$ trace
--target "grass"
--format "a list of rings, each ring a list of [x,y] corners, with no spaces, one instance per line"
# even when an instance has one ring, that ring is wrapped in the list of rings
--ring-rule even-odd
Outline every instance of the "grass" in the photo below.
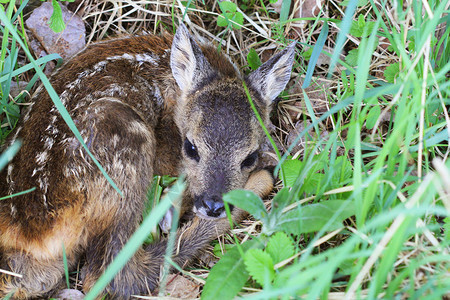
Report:
[[[135,34],[144,30],[150,33],[173,32],[173,25],[183,18],[191,31],[217,43],[247,72],[247,52],[253,48],[263,60],[295,39],[299,46],[292,79],[273,116],[275,127],[271,137],[282,155],[275,172],[283,171],[284,180],[279,182],[270,200],[262,206],[257,198],[237,193],[232,194],[240,200],[253,201],[260,210],[251,211],[255,218],[244,221],[243,228],[233,230],[234,238],[226,237],[220,242],[228,244],[242,243],[238,251],[229,250],[216,266],[190,269],[183,273],[198,280],[207,276],[204,298],[218,297],[214,292],[223,290],[214,277],[229,269],[247,272],[243,282],[230,280],[233,292],[227,296],[243,295],[256,299],[299,297],[314,298],[450,298],[450,219],[450,171],[449,154],[450,120],[448,113],[450,90],[450,22],[448,1],[395,2],[387,1],[348,1],[346,6],[334,1],[326,2],[318,15],[303,28],[282,6],[282,18],[267,2],[250,0],[238,2],[235,10],[226,15],[229,26],[217,27],[217,17],[225,13],[214,0],[184,2],[156,1],[133,1],[113,2],[85,1],[78,9],[87,25],[88,43],[125,33]],[[30,69],[56,57],[49,57],[29,63],[24,59],[25,45],[18,47],[17,40],[25,38],[22,16],[8,6],[4,16],[19,26],[3,31],[0,68],[2,111],[2,137],[7,135],[18,119],[20,103],[26,103],[24,95],[16,99],[9,98],[10,82],[19,79],[34,82]]]

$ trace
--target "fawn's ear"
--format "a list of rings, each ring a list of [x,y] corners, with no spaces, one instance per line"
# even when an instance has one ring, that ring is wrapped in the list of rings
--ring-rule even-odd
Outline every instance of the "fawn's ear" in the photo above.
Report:
[[[182,91],[191,91],[197,87],[199,83],[204,83],[207,79],[212,77],[215,73],[208,61],[195,41],[184,24],[181,22],[173,39],[171,50],[171,59],[170,64],[173,76],[179,87]]]
[[[294,60],[296,42],[293,42],[281,52],[273,56],[256,70],[247,76],[246,79],[247,84],[251,86],[254,90],[259,92],[266,105],[270,105],[275,99],[284,89],[289,80]]]

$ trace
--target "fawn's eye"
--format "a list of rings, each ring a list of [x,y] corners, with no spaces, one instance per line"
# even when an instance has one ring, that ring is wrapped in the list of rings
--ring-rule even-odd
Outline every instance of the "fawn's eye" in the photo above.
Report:
[[[252,167],[255,163],[258,157],[258,153],[259,152],[255,151],[254,152],[247,156],[245,160],[241,163],[241,168],[245,168]]]
[[[198,152],[197,147],[194,145],[186,138],[184,144],[184,150],[186,154],[189,158],[193,159],[198,162],[199,162],[200,158]]]

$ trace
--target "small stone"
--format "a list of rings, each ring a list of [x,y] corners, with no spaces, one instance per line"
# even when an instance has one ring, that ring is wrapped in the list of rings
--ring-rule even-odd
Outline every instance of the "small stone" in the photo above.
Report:
[[[85,25],[81,18],[71,12],[62,4],[61,8],[64,22],[66,25],[65,31],[56,34],[49,26],[48,23],[53,12],[53,5],[49,2],[44,2],[38,9],[37,7],[26,21],[27,26],[40,43],[47,53],[58,53],[63,59],[67,59],[74,55],[85,47]]]

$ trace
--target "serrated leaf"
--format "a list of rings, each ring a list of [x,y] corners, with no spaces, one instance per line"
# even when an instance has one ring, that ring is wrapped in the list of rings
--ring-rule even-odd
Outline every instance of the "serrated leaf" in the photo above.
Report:
[[[355,207],[352,201],[340,200],[329,200],[318,203],[310,204],[288,212],[284,214],[279,218],[277,230],[283,231],[289,234],[299,235],[305,233],[314,232],[318,231],[327,224],[333,216],[335,221],[330,222],[325,231],[331,231],[342,227],[342,221],[355,214]],[[335,218],[334,214],[340,210],[338,214]]]
[[[358,49],[353,49],[349,51],[345,58],[345,61],[351,66],[356,66],[358,62]]]
[[[251,249],[246,252],[244,259],[245,265],[248,272],[256,282],[258,282],[262,287],[268,283],[272,282],[275,276],[274,265],[272,258],[268,253],[264,252],[260,249]]]
[[[256,51],[252,48],[247,55],[247,61],[249,65],[252,70],[255,70],[262,64],[260,59]]]
[[[224,2],[219,2],[219,5],[222,12],[222,14],[218,16],[217,23],[218,26],[225,27],[229,25],[229,23],[231,23],[233,28],[238,29],[243,25],[244,18],[242,13],[237,11],[237,7],[235,3],[227,1],[222,1]],[[234,21],[232,22],[229,21]]]
[[[375,125],[381,113],[381,109],[379,105],[375,105],[377,106],[372,107],[369,112],[367,116],[366,124],[366,128],[368,129],[372,129]]]
[[[53,12],[48,23],[50,28],[56,33],[61,32],[65,29],[65,25],[63,20],[62,11],[60,5],[56,0],[52,0],[53,10]]]
[[[236,12],[232,20],[236,23],[232,23],[233,28],[238,29],[242,27],[244,19],[243,14],[240,12]]]
[[[217,19],[217,25],[221,27],[226,27],[228,25],[228,21],[227,20],[223,15],[219,15]]]
[[[224,2],[219,2],[219,6],[222,12],[224,13],[228,12],[232,12],[233,13],[237,11],[237,5],[235,3],[228,1],[222,1]]]
[[[388,81],[390,83],[394,83],[399,74],[399,63],[394,63],[386,68],[384,72],[384,76],[387,82]]]
[[[276,234],[272,235],[266,247],[265,251],[270,255],[272,259],[274,264],[276,264],[289,258],[293,256],[295,252],[294,253],[294,248],[293,243],[290,237],[286,233],[282,232],[277,232]]]
[[[227,202],[246,211],[252,215],[255,219],[265,221],[268,214],[263,202],[254,192],[246,190],[234,190],[229,192],[223,196],[223,201]]]
[[[233,299],[245,284],[249,275],[244,263],[244,259],[240,254],[238,247],[234,247],[227,252],[211,270],[209,274],[202,292],[201,297],[203,300],[228,299]],[[253,240],[245,242],[241,246],[244,252],[249,249],[262,247],[262,245],[256,241]]]
[[[355,37],[368,37],[371,32],[376,24],[376,22],[370,21],[364,21],[363,19],[364,22],[363,26],[360,26],[363,22],[359,21],[362,19],[358,19],[358,21],[352,21],[351,26],[349,32],[349,34]]]

